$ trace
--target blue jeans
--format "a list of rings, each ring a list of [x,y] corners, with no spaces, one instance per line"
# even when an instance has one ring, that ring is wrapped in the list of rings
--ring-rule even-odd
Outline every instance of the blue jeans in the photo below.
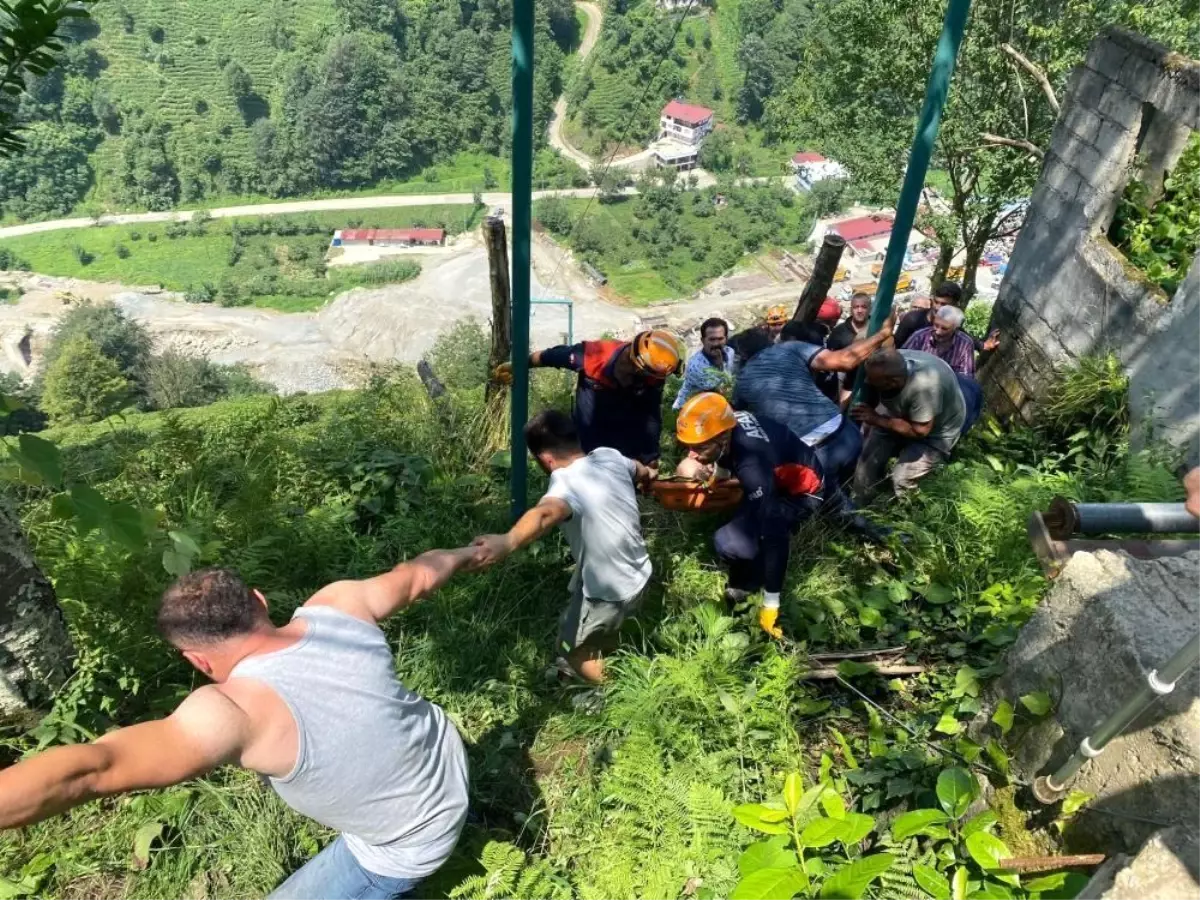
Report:
[[[375,874],[362,867],[345,844],[344,837],[340,836],[316,856],[294,873],[268,896],[268,900],[384,900],[409,896],[419,885],[420,879],[398,878]]]
[[[839,485],[844,483],[852,477],[863,446],[863,440],[858,425],[846,415],[839,428],[813,449],[822,466],[824,477],[833,479]]]

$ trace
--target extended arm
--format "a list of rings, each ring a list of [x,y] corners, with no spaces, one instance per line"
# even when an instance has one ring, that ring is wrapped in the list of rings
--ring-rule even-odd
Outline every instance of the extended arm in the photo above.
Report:
[[[572,508],[564,501],[554,497],[543,497],[539,503],[524,514],[507,533],[480,536],[475,539],[472,548],[474,568],[492,565],[501,561],[513,552],[537,540],[556,525],[570,518]]]
[[[532,352],[529,357],[529,365],[534,368],[545,367],[569,369],[578,372],[582,366],[583,344],[574,345],[560,345]]]
[[[0,771],[0,828],[12,828],[31,824],[95,799],[141,789],[165,787],[194,778],[222,764],[237,761],[248,738],[248,721],[243,711],[215,686],[207,686],[190,695],[170,717],[113,731],[92,743],[54,748]]]
[[[307,602],[305,606],[332,606],[352,616],[371,622],[378,622],[424,598],[444,586],[456,573],[470,562],[474,555],[473,547],[465,547],[453,550],[431,550],[397,566],[388,572],[368,579],[335,582],[322,589]]]
[[[883,345],[892,335],[895,322],[895,312],[894,309],[879,331],[864,340],[854,342],[842,350],[832,350],[826,349],[816,354],[810,362],[810,368],[815,371],[827,371],[850,372],[863,363],[869,356]]]

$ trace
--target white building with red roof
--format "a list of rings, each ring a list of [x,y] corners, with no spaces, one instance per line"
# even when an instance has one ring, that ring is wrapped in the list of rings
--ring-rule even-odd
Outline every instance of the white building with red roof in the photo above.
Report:
[[[667,138],[698,146],[713,129],[714,121],[714,114],[712,110],[701,106],[684,103],[678,100],[670,100],[663,109],[660,115],[660,139]]]
[[[797,187],[806,191],[811,190],[814,184],[821,181],[846,178],[850,175],[845,168],[838,162],[826,158],[819,153],[808,151],[800,151],[793,155],[791,162],[792,169],[796,177]]]
[[[445,241],[445,231],[439,228],[401,228],[399,229],[344,229],[335,231],[331,243],[332,247],[369,246],[378,247],[444,246]]]

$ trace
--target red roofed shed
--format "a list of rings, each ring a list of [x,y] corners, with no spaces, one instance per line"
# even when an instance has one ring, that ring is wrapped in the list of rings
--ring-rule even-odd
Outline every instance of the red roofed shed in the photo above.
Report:
[[[862,240],[890,234],[893,224],[893,219],[889,216],[867,216],[851,219],[831,225],[830,230],[850,242]]]
[[[813,152],[802,152],[795,153],[792,159],[793,164],[800,165],[824,162],[825,158],[821,154]]]
[[[377,245],[439,246],[444,244],[445,234],[444,229],[428,228],[413,228],[409,229],[346,229],[335,233],[333,246],[343,246],[350,243]]]
[[[672,100],[663,108],[661,116],[673,119],[691,127],[698,127],[713,118],[713,110],[701,106],[688,104],[676,100]]]

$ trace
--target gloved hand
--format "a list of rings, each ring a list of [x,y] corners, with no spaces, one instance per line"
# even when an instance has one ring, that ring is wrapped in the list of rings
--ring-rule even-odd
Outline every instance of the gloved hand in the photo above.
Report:
[[[783,636],[782,630],[777,626],[777,622],[779,614],[779,609],[765,606],[759,610],[759,625],[771,638],[778,639]]]
[[[496,366],[492,374],[493,380],[500,384],[507,385],[511,385],[513,381],[513,371],[511,362],[505,362]]]

